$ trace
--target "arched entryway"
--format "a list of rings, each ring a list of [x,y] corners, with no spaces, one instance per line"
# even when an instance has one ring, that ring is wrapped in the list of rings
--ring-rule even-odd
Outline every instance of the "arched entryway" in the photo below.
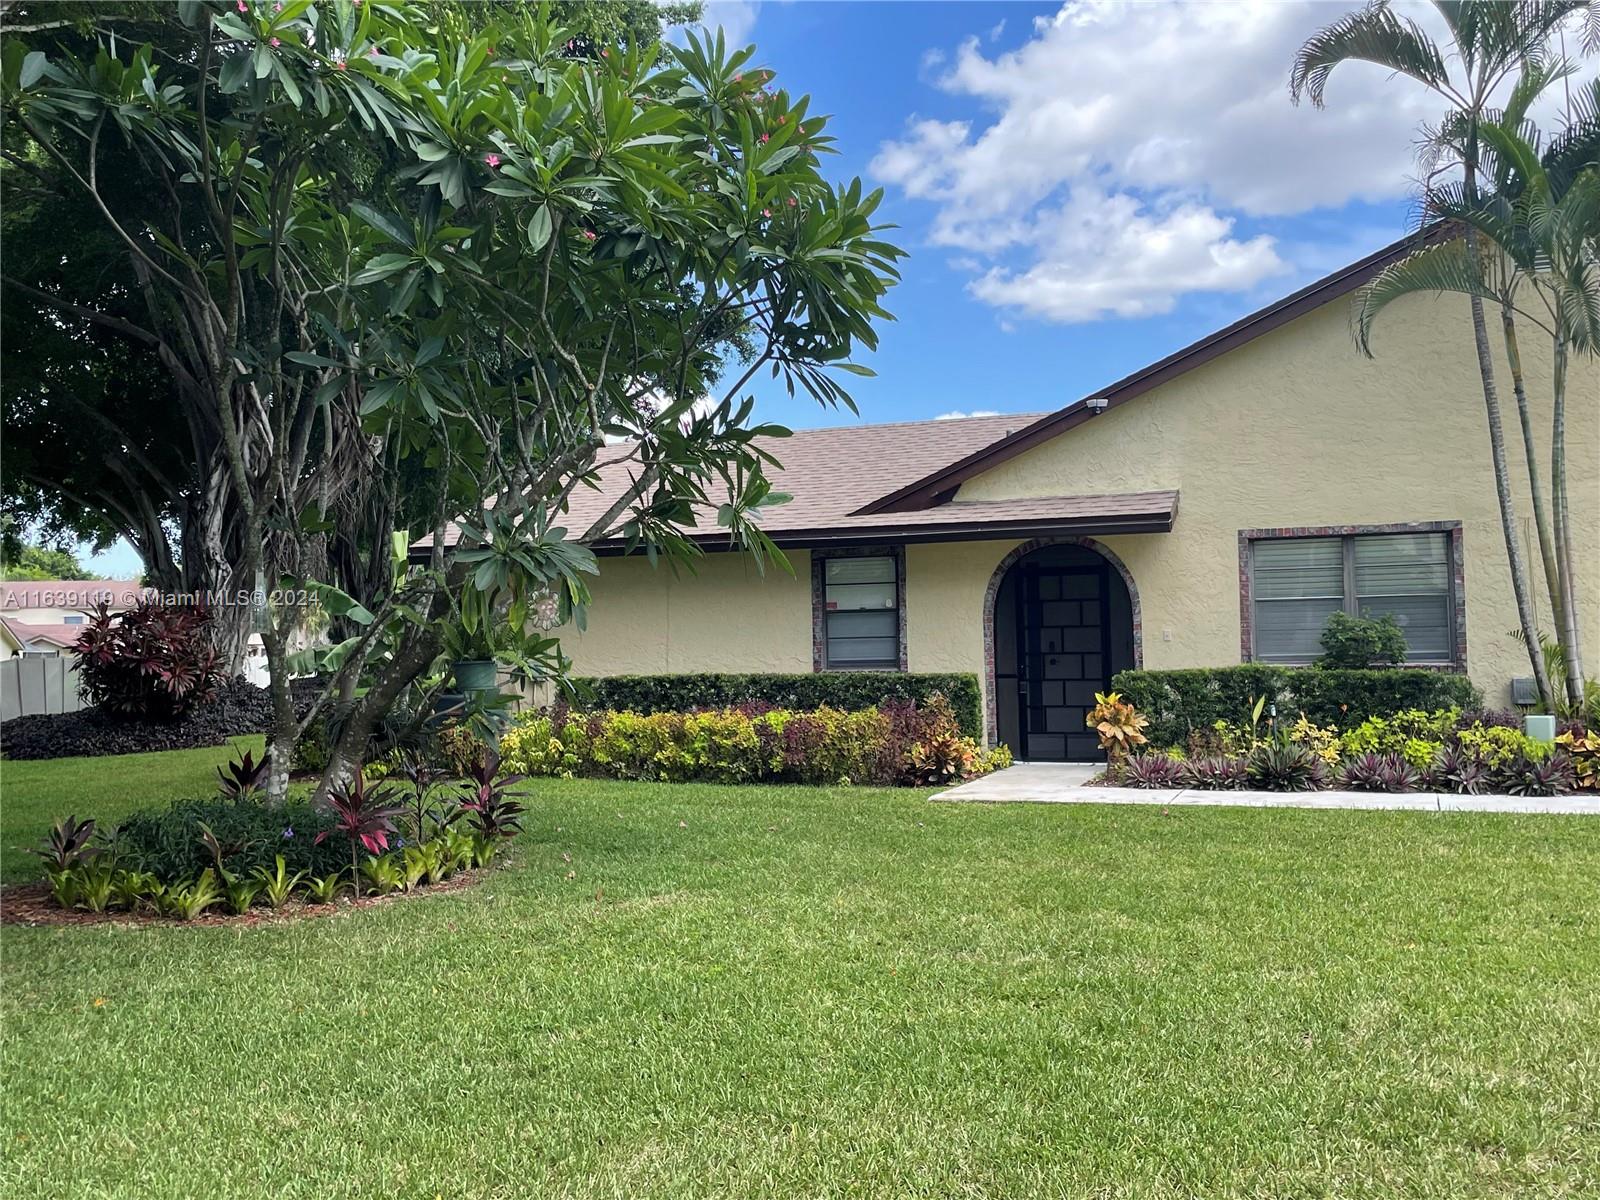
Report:
[[[1009,745],[1018,758],[1031,761],[1090,761],[1104,758],[1085,720],[1097,691],[1107,691],[1116,672],[1142,665],[1138,592],[1126,567],[1112,552],[1088,537],[1034,541],[1015,548],[997,567],[986,592],[984,618],[989,674],[988,730],[991,743]]]

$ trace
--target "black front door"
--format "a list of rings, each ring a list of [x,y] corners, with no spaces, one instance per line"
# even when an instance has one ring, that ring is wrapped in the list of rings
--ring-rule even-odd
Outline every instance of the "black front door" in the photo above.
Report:
[[[1105,758],[1095,734],[1086,727],[1086,716],[1095,704],[1094,693],[1108,691],[1111,654],[1108,567],[1024,566],[1018,598],[1020,733],[1022,759],[1034,761],[1091,761]]]

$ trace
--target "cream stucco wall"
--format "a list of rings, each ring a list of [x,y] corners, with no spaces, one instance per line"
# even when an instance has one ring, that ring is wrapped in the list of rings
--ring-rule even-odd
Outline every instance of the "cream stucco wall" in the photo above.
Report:
[[[1142,602],[1146,666],[1173,667],[1239,662],[1240,636],[1237,535],[1244,528],[1462,521],[1469,672],[1494,702],[1505,704],[1508,679],[1528,672],[1527,657],[1511,632],[1518,625],[1491,472],[1486,420],[1464,300],[1418,298],[1394,306],[1377,326],[1374,360],[1363,359],[1351,341],[1348,301],[1336,301],[967,482],[959,500],[1177,488],[1181,504],[1172,533],[1104,538],[1133,574]],[[1582,590],[1580,606],[1591,671],[1600,664],[1600,368],[1592,360],[1574,364],[1569,403],[1569,485]],[[1513,486],[1535,575],[1526,475],[1504,361],[1499,363]],[[1542,463],[1549,460],[1548,350],[1523,339]],[[1540,581],[1542,621],[1549,628],[1548,604]]]
[[[1129,568],[1142,604],[1144,663],[1155,668],[1239,663],[1238,532],[1248,528],[1462,521],[1469,670],[1494,703],[1505,703],[1508,679],[1527,672],[1527,659],[1510,631],[1517,625],[1489,463],[1485,415],[1463,301],[1414,299],[1392,307],[1377,330],[1375,361],[1362,358],[1349,335],[1349,299],[1334,302],[966,482],[961,500],[1174,489],[1182,494],[1173,532],[1101,538]],[[806,551],[793,551],[795,574],[759,573],[743,555],[710,554],[695,575],[678,575],[635,558],[602,560],[588,632],[563,639],[581,673],[811,670],[810,562]],[[984,671],[982,606],[995,565],[1018,543],[1014,540],[908,545],[906,554],[909,669]],[[1600,365],[1575,363],[1569,402],[1570,489],[1582,590],[1580,602],[1590,673],[1600,669]],[[1525,338],[1542,462],[1548,462],[1548,353]],[[1519,433],[1502,360],[1512,480],[1537,581]]]
[[[641,557],[601,558],[599,577],[591,582],[593,600],[586,631],[563,630],[562,645],[579,675],[597,675],[718,671],[803,672],[812,670],[810,558],[806,551],[790,551],[793,576],[769,563],[763,576],[750,556],[727,553],[708,554],[697,562],[693,574],[684,567],[654,566]]]

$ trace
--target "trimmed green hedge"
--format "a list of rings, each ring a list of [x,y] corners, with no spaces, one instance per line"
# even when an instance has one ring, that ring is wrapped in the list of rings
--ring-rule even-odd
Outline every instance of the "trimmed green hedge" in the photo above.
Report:
[[[591,698],[583,706],[648,714],[722,708],[757,701],[798,710],[811,710],[824,705],[849,712],[873,707],[888,698],[923,702],[936,691],[949,701],[964,735],[982,741],[983,729],[980,685],[975,673],[916,673],[855,671],[794,674],[674,674],[575,678],[574,682]]]
[[[1314,723],[1348,729],[1371,717],[1383,717],[1409,709],[1478,708],[1483,698],[1467,676],[1419,669],[1341,669],[1295,668],[1258,664],[1229,667],[1173,670],[1133,670],[1117,673],[1111,685],[1151,721],[1146,732],[1153,746],[1183,745],[1191,728],[1208,728],[1220,719],[1234,722],[1247,721],[1254,699],[1264,695],[1276,705],[1280,718],[1292,718],[1302,712]]]

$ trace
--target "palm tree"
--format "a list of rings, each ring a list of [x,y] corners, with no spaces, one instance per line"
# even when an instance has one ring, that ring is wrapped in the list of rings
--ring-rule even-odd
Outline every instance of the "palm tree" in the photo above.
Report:
[[[1587,0],[1499,3],[1489,0],[1433,0],[1454,42],[1449,55],[1414,21],[1397,17],[1383,0],[1342,17],[1308,39],[1296,56],[1290,79],[1291,95],[1297,103],[1303,95],[1322,108],[1326,86],[1335,68],[1345,62],[1368,62],[1409,78],[1446,99],[1453,107],[1453,124],[1460,130],[1459,153],[1464,200],[1476,204],[1480,169],[1480,129],[1494,93],[1526,62],[1543,62],[1549,40],[1568,13],[1587,6]],[[1500,405],[1483,306],[1483,290],[1468,293],[1473,332],[1488,425],[1497,499],[1521,628],[1540,695],[1547,706],[1553,702],[1548,674],[1537,648],[1535,612],[1511,494]],[[1468,224],[1465,236],[1465,257],[1475,277],[1484,278],[1478,231]]]
[[[1457,292],[1498,302],[1523,435],[1537,531],[1555,623],[1562,671],[1549,673],[1553,686],[1563,685],[1569,706],[1582,705],[1584,657],[1576,601],[1579,592],[1572,553],[1565,444],[1568,355],[1600,353],[1600,276],[1596,248],[1600,234],[1600,80],[1581,89],[1565,129],[1541,155],[1539,131],[1524,122],[1525,97],[1538,88],[1529,77],[1548,74],[1541,68],[1530,68],[1502,115],[1480,126],[1484,172],[1494,186],[1469,204],[1459,184],[1427,189],[1425,216],[1478,232],[1485,248],[1478,265],[1469,260],[1459,240],[1428,247],[1384,269],[1360,294],[1356,324],[1358,341],[1368,354],[1374,318],[1393,300],[1419,292]],[[1552,529],[1542,487],[1517,331],[1517,317],[1530,321],[1553,340],[1551,474],[1555,521]]]

